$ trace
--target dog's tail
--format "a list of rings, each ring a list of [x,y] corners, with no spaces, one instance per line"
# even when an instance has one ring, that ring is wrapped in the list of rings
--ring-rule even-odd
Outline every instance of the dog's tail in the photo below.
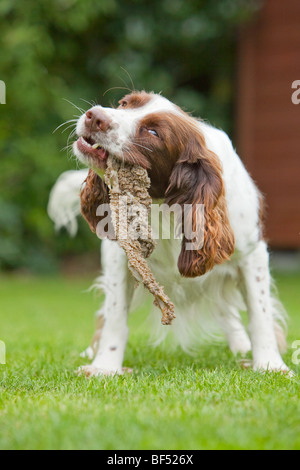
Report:
[[[79,196],[81,187],[88,174],[87,168],[82,170],[74,171],[68,171],[62,174],[58,179],[51,191],[48,204],[48,214],[55,225],[55,230],[58,230],[64,227],[73,238],[76,234],[78,229],[77,217],[80,213],[80,198]]]

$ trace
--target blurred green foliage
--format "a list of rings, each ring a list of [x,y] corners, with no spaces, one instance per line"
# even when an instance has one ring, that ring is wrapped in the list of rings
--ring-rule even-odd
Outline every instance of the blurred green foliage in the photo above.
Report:
[[[80,236],[72,240],[65,234],[54,236],[53,225],[46,213],[49,192],[60,172],[76,168],[77,163],[62,148],[66,147],[68,132],[53,132],[56,126],[80,113],[66,99],[85,109],[90,106],[82,100],[95,100],[105,105],[120,98],[125,90],[115,89],[103,95],[107,89],[113,87],[131,87],[131,75],[135,88],[160,92],[186,109],[209,120],[213,124],[231,132],[236,36],[238,25],[250,19],[259,4],[256,0],[124,0],[28,0],[24,2],[17,0],[0,0],[0,79],[5,81],[7,89],[6,105],[0,106],[0,152],[1,160],[0,183],[0,267],[8,269],[23,267],[39,271],[53,270],[61,256],[94,250],[99,244],[84,223],[80,222]]]

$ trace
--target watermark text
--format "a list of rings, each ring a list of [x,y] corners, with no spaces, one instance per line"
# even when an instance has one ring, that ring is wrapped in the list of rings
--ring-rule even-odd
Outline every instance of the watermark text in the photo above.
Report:
[[[0,80],[0,104],[6,104],[6,85],[4,81]]]
[[[300,104],[300,80],[295,80],[292,84],[292,89],[296,89],[297,90],[293,92],[291,97],[292,103],[296,105]]]
[[[6,347],[4,342],[0,340],[0,364],[6,364]]]
[[[296,365],[298,365],[300,362],[300,340],[295,340],[292,344],[292,348],[295,349],[295,350],[292,356],[292,363]]]
[[[118,221],[115,225],[112,218],[117,216],[111,211],[111,205],[107,203],[99,205],[95,214],[101,219],[96,228],[97,236],[102,239],[107,238],[113,240],[146,240],[150,238],[154,239],[182,239],[183,235],[186,241],[185,250],[197,250],[202,249],[204,242],[205,213],[203,204],[174,204],[170,206],[167,204],[152,204],[149,215],[147,208],[141,204],[130,204],[127,196],[120,196],[118,201],[117,214]],[[114,224],[119,232],[115,235]]]

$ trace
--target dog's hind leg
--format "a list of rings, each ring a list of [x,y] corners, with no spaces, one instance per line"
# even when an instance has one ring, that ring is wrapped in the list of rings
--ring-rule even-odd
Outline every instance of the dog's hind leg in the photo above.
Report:
[[[249,317],[249,332],[252,346],[253,360],[253,366],[254,370],[282,372],[292,374],[287,366],[281,357],[278,346],[275,326],[278,319],[273,304],[271,292],[271,280],[269,270],[269,258],[266,245],[263,241],[259,241],[256,247],[243,261],[241,266],[241,270],[243,281],[243,289]]]

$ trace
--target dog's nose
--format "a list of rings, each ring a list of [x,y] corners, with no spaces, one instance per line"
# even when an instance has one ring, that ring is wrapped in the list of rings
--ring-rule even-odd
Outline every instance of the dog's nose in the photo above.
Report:
[[[100,131],[105,132],[109,129],[111,124],[111,120],[108,117],[103,110],[94,108],[86,112],[85,123],[86,127],[92,132],[96,132]]]

